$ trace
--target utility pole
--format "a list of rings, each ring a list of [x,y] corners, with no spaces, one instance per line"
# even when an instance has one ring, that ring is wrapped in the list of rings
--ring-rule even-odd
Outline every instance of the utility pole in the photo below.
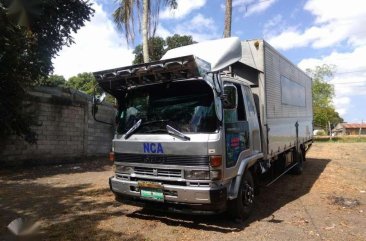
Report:
[[[330,140],[332,140],[332,133],[330,121],[328,121],[329,135],[330,133]]]
[[[231,36],[231,32],[232,14],[232,0],[226,0],[225,14],[224,31],[224,38],[227,38]]]
[[[361,120],[361,124],[359,130],[359,136],[362,134],[362,130],[363,120]]]

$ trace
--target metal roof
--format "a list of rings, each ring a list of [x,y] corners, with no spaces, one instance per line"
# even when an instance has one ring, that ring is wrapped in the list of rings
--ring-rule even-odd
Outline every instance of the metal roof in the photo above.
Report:
[[[342,123],[341,125],[346,129],[357,129],[361,128],[362,129],[366,129],[366,123],[360,124],[362,123]]]

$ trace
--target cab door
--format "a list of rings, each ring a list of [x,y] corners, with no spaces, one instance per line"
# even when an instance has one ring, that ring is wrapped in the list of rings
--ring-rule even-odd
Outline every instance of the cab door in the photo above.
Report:
[[[245,91],[240,84],[233,82],[225,82],[224,87],[224,101],[223,105],[224,109],[224,115],[225,145],[225,180],[236,176],[240,161],[251,154],[251,140],[249,123],[247,117],[247,112],[245,104]]]

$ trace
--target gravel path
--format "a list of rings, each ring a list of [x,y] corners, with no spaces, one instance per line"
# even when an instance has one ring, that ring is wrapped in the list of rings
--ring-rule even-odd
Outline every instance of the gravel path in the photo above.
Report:
[[[366,240],[366,143],[315,143],[308,154],[308,159],[304,167],[304,174],[300,176],[286,175],[269,187],[263,187],[256,201],[256,210],[250,218],[244,222],[235,222],[224,215],[208,216],[196,216],[169,214],[149,211],[136,207],[117,203],[108,188],[108,177],[112,175],[112,168],[109,162],[103,161],[88,163],[47,167],[39,167],[32,169],[0,172],[0,240],[17,240],[5,227],[13,220],[20,217],[25,219],[25,225],[33,234],[22,238],[38,240],[181,240],[282,240]]]

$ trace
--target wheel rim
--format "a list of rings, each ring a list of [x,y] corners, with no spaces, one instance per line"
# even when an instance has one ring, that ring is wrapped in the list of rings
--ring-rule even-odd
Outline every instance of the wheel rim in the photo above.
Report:
[[[253,204],[254,200],[254,189],[246,180],[243,186],[242,193],[242,202],[244,206],[249,206]]]

